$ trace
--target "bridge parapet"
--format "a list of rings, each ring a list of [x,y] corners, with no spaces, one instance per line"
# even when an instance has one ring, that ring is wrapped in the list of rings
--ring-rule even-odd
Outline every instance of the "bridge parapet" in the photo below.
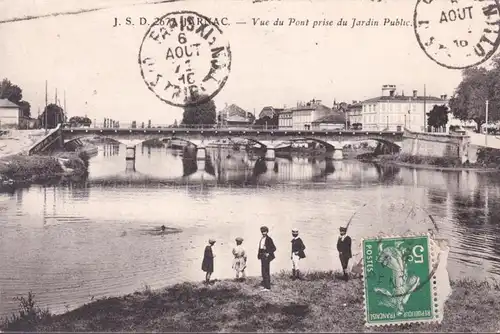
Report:
[[[325,141],[341,142],[347,140],[375,140],[392,143],[392,144],[401,142],[403,138],[403,131],[365,131],[361,130],[353,131],[311,130],[271,129],[266,130],[243,128],[214,128],[208,129],[174,128],[119,129],[113,128],[66,128],[62,130],[64,140],[70,140],[83,137],[98,136],[113,138],[119,141],[124,140],[129,140],[142,141],[155,138],[180,138],[185,139],[193,143],[197,146],[202,145],[207,141],[225,137],[240,137],[252,140],[258,142],[263,142],[286,141],[292,139],[304,139],[308,138]]]

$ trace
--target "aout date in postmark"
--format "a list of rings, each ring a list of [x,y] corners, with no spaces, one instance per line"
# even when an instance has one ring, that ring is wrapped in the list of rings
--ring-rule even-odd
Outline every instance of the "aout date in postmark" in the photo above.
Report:
[[[227,81],[231,67],[231,53],[229,43],[224,37],[221,29],[206,17],[195,12],[189,11],[182,11],[166,14],[161,18],[161,22],[168,22],[168,24],[152,24],[147,31],[143,39],[139,53],[139,62],[141,69],[141,74],[148,88],[161,100],[171,105],[181,107],[189,105],[197,105],[205,102],[212,98],[220,91]]]
[[[500,42],[500,8],[498,0],[417,0],[414,15],[414,28],[418,43],[427,56],[442,66],[453,69],[462,69],[478,65],[489,59],[496,51]]]

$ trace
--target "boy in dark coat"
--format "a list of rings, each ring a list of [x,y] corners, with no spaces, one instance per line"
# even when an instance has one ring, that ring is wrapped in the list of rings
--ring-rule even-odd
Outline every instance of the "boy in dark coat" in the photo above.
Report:
[[[341,263],[344,275],[344,278],[347,282],[348,278],[348,274],[347,271],[349,259],[352,257],[351,246],[351,239],[350,237],[346,235],[347,230],[348,229],[344,227],[340,227],[340,236],[337,243],[337,250],[338,250]]]
[[[205,282],[206,284],[210,283],[210,277],[214,270],[214,259],[215,255],[213,251],[212,247],[215,243],[215,239],[209,239],[208,243],[210,244],[206,246],[204,251],[204,255],[202,263],[202,270],[207,273],[206,274]]]
[[[265,226],[261,226],[260,230],[262,234],[262,237],[259,243],[258,255],[258,259],[261,260],[261,268],[263,283],[263,291],[268,291],[271,289],[270,276],[270,263],[275,257],[274,252],[277,250],[271,237],[268,236],[269,229]]]
[[[292,279],[300,279],[299,260],[306,257],[304,252],[305,246],[302,240],[298,235],[298,229],[292,229],[292,234],[293,238],[291,241],[292,246],[291,247],[292,272]]]

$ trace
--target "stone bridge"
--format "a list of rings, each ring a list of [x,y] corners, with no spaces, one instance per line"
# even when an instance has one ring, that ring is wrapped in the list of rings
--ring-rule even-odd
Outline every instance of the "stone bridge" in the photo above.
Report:
[[[400,148],[403,137],[403,131],[398,132],[390,131],[344,131],[322,130],[293,130],[277,129],[267,130],[219,128],[207,129],[173,128],[135,128],[131,129],[113,128],[62,128],[61,133],[65,144],[79,139],[99,136],[113,139],[127,146],[127,156],[131,159],[135,158],[135,146],[144,141],[152,139],[178,139],[188,142],[197,149],[200,155],[199,159],[204,159],[206,146],[218,140],[226,138],[242,138],[255,143],[266,150],[266,158],[274,159],[274,151],[285,144],[299,140],[311,140],[321,144],[329,151],[342,150],[343,144],[358,141],[374,140],[390,147]]]

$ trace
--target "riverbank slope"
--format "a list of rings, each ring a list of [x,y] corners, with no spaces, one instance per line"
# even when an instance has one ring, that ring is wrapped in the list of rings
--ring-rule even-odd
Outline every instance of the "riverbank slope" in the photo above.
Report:
[[[4,325],[4,330],[31,331],[124,331],[205,332],[280,331],[327,332],[364,331],[364,314],[363,283],[362,279],[340,280],[338,274],[330,272],[311,272],[300,281],[294,281],[289,278],[290,273],[282,273],[272,276],[273,287],[271,292],[260,292],[259,287],[260,278],[252,277],[243,282],[228,280],[218,281],[209,286],[199,283],[182,283],[156,291],[146,290],[124,296],[96,301],[64,314],[54,316],[39,310],[36,316],[19,318]],[[500,330],[500,286],[489,283],[481,283],[462,279],[451,283],[453,291],[446,303],[443,322],[439,324],[417,324],[372,329],[376,331],[439,332],[495,332]]]

